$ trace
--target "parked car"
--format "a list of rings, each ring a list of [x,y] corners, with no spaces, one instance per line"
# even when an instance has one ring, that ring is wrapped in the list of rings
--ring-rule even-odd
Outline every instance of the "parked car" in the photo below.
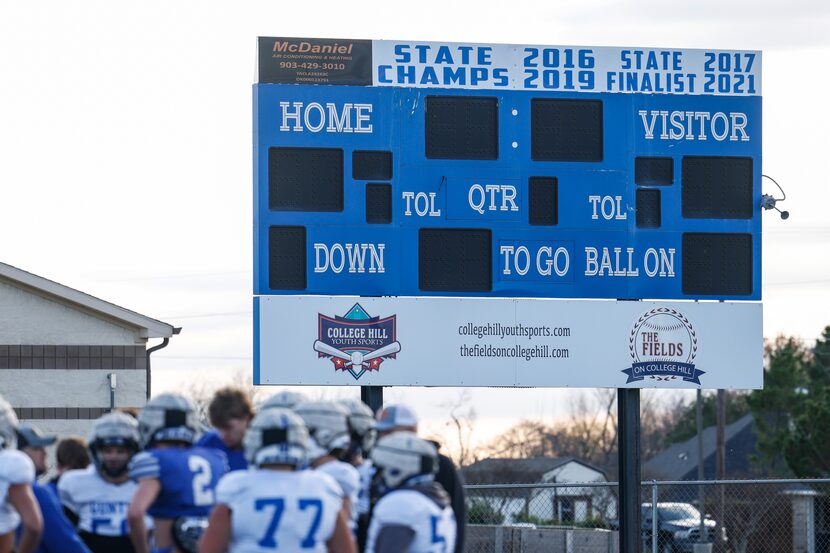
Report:
[[[673,502],[675,503],[657,503],[657,521],[658,527],[657,550],[661,553],[692,553],[695,543],[713,543],[718,526],[717,522],[708,515],[704,515],[704,527],[706,535],[700,541],[700,512],[690,503]],[[644,551],[652,552],[652,533],[653,529],[652,508],[651,503],[643,503],[641,507],[641,538]],[[726,531],[721,527],[719,532],[721,541],[726,542]],[[610,521],[611,528],[618,530],[619,526],[618,520]]]

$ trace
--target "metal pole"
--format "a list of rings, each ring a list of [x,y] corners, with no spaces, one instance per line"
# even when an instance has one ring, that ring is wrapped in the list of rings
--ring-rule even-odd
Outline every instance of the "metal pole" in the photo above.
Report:
[[[383,402],[383,386],[361,386],[361,400],[372,409],[375,414],[382,408]]]
[[[658,549],[658,511],[657,507],[658,497],[658,489],[656,480],[652,480],[652,553],[657,553]]]
[[[640,476],[640,390],[636,388],[630,389],[618,389],[617,395],[618,409],[618,420],[619,512],[620,530],[619,537],[620,553],[639,553],[641,537]]]
[[[704,469],[704,464],[705,460],[704,456],[703,433],[702,410],[702,391],[698,388],[696,396],[696,418],[698,451],[698,480],[703,481],[705,476]],[[704,493],[704,485],[698,484],[698,505],[700,513],[699,530],[699,534],[698,543],[705,543],[705,527],[704,520],[705,516]]]
[[[725,477],[726,468],[725,463],[725,433],[726,411],[726,394],[725,390],[719,389],[717,392],[717,436],[716,473],[715,478],[722,481]],[[717,488],[718,496],[717,507],[717,525],[715,528],[715,552],[722,553],[724,550],[724,544],[721,538],[723,531],[725,512],[725,499],[724,486],[720,484]]]

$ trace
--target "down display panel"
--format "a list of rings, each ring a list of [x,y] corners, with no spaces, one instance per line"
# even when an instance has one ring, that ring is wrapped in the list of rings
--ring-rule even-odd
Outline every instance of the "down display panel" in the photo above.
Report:
[[[655,57],[654,84],[667,67],[688,70],[681,90],[614,90],[614,83],[626,81],[624,49],[573,49],[574,71],[585,87],[532,87],[528,69],[495,82],[498,68],[489,68],[489,81],[473,87],[468,80],[424,84],[417,79],[430,67],[447,70],[434,56],[408,70],[385,63],[410,43],[378,42],[361,63],[372,63],[372,80],[300,85],[306,72],[295,70],[293,79],[254,85],[255,295],[296,294],[391,296],[460,296],[658,299],[761,299],[761,133],[760,54],[752,71],[736,72],[735,58],[747,69],[748,53],[729,53],[729,73],[704,51],[680,51]],[[724,89],[707,92],[708,69],[721,68],[719,75],[753,77],[753,90]],[[533,47],[491,46],[490,63],[512,56],[522,62]],[[579,51],[595,55],[590,79],[579,77]],[[464,53],[474,62],[476,45],[424,43]],[[684,56],[700,62],[700,72],[683,65]],[[568,48],[558,48],[560,66],[566,63]],[[644,64],[638,83],[650,74]]]

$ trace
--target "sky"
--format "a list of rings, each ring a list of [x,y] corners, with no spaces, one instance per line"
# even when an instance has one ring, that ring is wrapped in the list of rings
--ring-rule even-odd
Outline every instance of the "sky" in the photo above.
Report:
[[[595,0],[493,3],[467,0],[407,2],[313,2],[119,1],[43,0],[0,4],[0,260],[184,329],[167,348],[154,354],[154,391],[182,389],[197,383],[224,383],[252,370],[252,171],[251,88],[255,72],[255,39],[258,35],[565,45],[740,49],[763,50],[763,169],[784,187],[789,221],[767,211],[763,220],[764,334],[769,337],[784,333],[812,341],[830,321],[830,187],[821,168],[826,160],[830,114],[826,107],[826,92],[830,87],[830,3],[823,1],[637,0],[621,2]],[[466,402],[478,412],[477,439],[482,442],[522,418],[554,419],[565,414],[573,391],[561,389],[474,389]],[[409,402],[420,412],[428,432],[445,429],[447,404],[458,402],[460,389],[395,388],[385,390],[387,400]],[[327,397],[359,394],[354,388],[312,391]],[[778,193],[767,181],[764,192]]]

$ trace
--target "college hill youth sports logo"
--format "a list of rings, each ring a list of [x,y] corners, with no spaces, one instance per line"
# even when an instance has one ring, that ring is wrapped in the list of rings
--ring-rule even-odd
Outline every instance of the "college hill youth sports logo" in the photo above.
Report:
[[[660,381],[669,381],[681,378],[685,381],[700,385],[699,377],[705,373],[694,366],[694,360],[697,352],[698,338],[695,329],[687,317],[677,310],[661,306],[644,313],[635,323],[629,335],[629,350],[632,360],[632,367],[622,370],[628,377],[627,383],[648,379]]]
[[[385,359],[395,359],[401,347],[396,337],[396,314],[383,318],[370,316],[357,302],[344,316],[331,317],[318,313],[318,339],[314,342],[313,349],[318,352],[318,358],[330,358],[336,370],[348,371],[355,379],[359,379],[367,370],[378,370]]]

